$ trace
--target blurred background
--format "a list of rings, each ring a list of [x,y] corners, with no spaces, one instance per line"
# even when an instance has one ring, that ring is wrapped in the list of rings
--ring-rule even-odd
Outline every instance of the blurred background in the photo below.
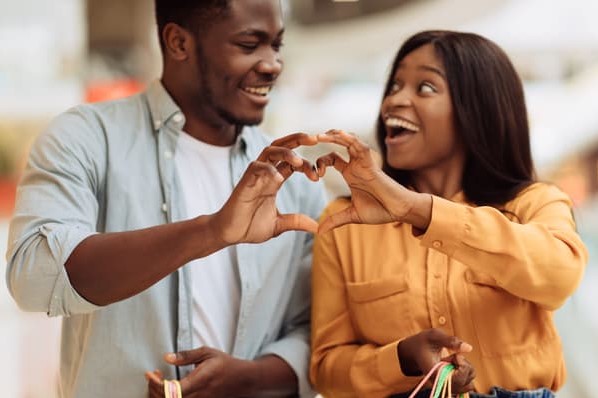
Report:
[[[382,86],[392,58],[402,41],[418,30],[437,28],[473,31],[494,40],[507,51],[524,81],[532,133],[533,152],[540,178],[555,182],[573,198],[579,230],[590,251],[590,263],[580,289],[555,316],[564,342],[569,372],[568,381],[559,398],[591,398],[592,377],[598,372],[598,310],[598,283],[598,44],[598,0],[349,0],[283,0],[287,21],[284,55],[285,71],[274,93],[263,128],[275,137],[299,130],[314,133],[334,128],[349,130],[373,143],[373,127],[382,94]],[[14,192],[31,142],[53,116],[78,103],[111,99],[136,93],[160,74],[161,66],[151,0],[0,0],[0,197],[0,273],[4,275],[8,224],[14,204]],[[3,282],[0,286],[0,382],[3,397],[53,398],[59,351],[60,321],[41,314],[24,314],[17,309]],[[326,183],[331,197],[345,192],[335,173],[329,173]]]

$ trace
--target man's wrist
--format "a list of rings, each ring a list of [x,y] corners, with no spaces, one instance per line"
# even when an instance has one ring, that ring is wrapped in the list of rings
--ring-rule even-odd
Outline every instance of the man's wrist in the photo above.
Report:
[[[259,382],[266,376],[262,374],[260,364],[255,360],[240,360],[239,374],[241,391],[239,397],[247,397],[259,395],[259,393],[262,389]]]

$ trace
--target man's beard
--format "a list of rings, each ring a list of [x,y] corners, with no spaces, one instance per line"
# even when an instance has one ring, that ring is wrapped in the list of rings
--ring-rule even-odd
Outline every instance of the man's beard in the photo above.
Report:
[[[210,69],[206,62],[201,49],[198,44],[197,49],[197,54],[200,64],[199,77],[203,90],[201,94],[203,102],[213,108],[218,116],[226,122],[232,125],[238,126],[240,128],[244,126],[252,126],[260,124],[264,117],[260,117],[252,119],[243,119],[235,115],[224,107],[218,104],[215,100],[215,96],[208,82],[208,76],[210,73]]]

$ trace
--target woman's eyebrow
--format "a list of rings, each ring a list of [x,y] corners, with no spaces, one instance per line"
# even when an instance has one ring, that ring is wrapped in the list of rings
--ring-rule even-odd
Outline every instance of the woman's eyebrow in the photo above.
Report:
[[[436,74],[443,78],[444,79],[446,79],[444,72],[436,67],[429,65],[421,65],[417,67],[419,68],[418,69],[431,72]]]

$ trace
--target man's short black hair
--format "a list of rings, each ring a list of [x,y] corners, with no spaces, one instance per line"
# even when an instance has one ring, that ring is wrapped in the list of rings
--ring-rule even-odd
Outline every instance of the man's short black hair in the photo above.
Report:
[[[159,38],[161,46],[163,46],[162,37],[162,32],[165,26],[169,23],[175,23],[184,28],[196,34],[202,29],[204,29],[212,22],[225,13],[229,5],[230,0],[155,0],[155,12]]]

